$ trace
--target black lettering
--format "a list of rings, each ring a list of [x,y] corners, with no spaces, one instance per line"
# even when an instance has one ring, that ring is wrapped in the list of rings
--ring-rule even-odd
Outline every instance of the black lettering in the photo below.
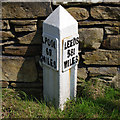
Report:
[[[75,64],[75,57],[72,57],[72,64]]]
[[[54,68],[56,69],[57,68],[56,61],[53,61],[53,59],[51,59],[48,57],[42,56],[42,58],[43,62],[47,64],[48,65],[49,65]]]
[[[79,37],[77,37],[76,40],[76,44],[79,44]]]
[[[48,56],[52,56],[52,50],[47,48],[46,49],[46,53]]]
[[[71,40],[70,47],[74,46],[74,42],[75,41]]]
[[[54,61],[53,63],[54,65],[55,70],[57,68],[56,61]]]
[[[74,36],[74,38],[70,40],[66,40],[68,41],[64,43],[64,50],[66,50],[66,49],[76,45],[79,44],[79,37],[75,38]]]
[[[67,43],[65,41],[65,48],[64,48],[66,51],[67,47]]]
[[[50,59],[50,64],[53,68],[52,62],[54,61],[51,59]]]
[[[67,50],[67,58],[71,57],[70,56],[70,50]]]
[[[50,41],[51,47],[54,47],[52,48],[56,49],[55,43],[56,42],[52,40]]]
[[[68,40],[67,43],[67,48],[71,47],[70,46],[70,40]]]
[[[72,60],[70,58],[69,62],[70,60],[70,67],[72,64]]]
[[[46,54],[49,55],[48,50],[48,48],[46,48]]]
[[[67,50],[67,58],[69,58],[71,56],[75,55],[75,48]]]
[[[71,49],[71,56],[75,55],[75,48],[73,49]]]
[[[52,56],[52,51],[53,50],[49,49],[49,56]]]
[[[48,39],[47,38],[46,36],[45,38],[45,44],[46,44]]]
[[[53,47],[53,40],[50,41],[50,46]]]
[[[50,40],[48,38],[47,43],[49,47],[51,44]]]
[[[50,47],[54,47],[52,48],[56,49],[55,42],[56,41],[54,41],[52,46]]]
[[[68,61],[65,61],[64,64],[64,68],[67,68],[68,64]]]
[[[42,41],[45,45],[46,44],[47,38],[48,37],[46,37],[42,39]]]
[[[47,38],[46,36],[42,41],[45,45],[46,44],[51,47],[55,49],[56,49],[56,42]]]
[[[64,69],[73,65],[78,62],[78,55],[76,55],[76,56],[71,58],[71,59],[64,61]]]
[[[72,39],[71,42],[71,47],[75,45],[74,39]]]

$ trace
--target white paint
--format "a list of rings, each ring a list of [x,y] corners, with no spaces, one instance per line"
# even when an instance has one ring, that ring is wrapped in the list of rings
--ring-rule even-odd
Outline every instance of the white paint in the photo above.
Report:
[[[63,110],[65,102],[68,100],[66,99],[71,99],[75,97],[76,97],[76,93],[77,77],[77,64],[76,64],[69,69],[64,72],[63,71],[63,44],[67,38],[73,39],[74,37],[77,38],[78,36],[78,23],[61,5],[54,10],[52,14],[49,15],[47,19],[43,22],[43,38],[47,35],[58,41],[58,48],[56,53],[58,54],[58,58],[57,60],[58,66],[58,70],[52,69],[48,65],[44,64],[43,65],[43,89],[44,99],[47,101],[52,101],[55,105],[55,106],[60,108]],[[77,47],[75,47],[76,49],[77,52]],[[43,54],[44,56],[44,53]]]

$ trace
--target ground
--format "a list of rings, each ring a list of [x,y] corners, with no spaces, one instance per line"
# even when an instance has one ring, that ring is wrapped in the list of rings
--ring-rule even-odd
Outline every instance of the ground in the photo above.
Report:
[[[65,107],[63,111],[62,111],[59,109],[54,108],[54,106],[50,103],[51,104],[46,104],[43,99],[36,98],[35,96],[29,96],[24,92],[20,90],[11,89],[7,88],[6,89],[2,89],[2,118],[107,118],[111,119],[113,118],[117,120],[118,119],[120,119],[120,90],[115,89],[102,83],[98,81],[92,80],[94,81],[90,81],[81,83],[81,87],[79,89],[77,93],[77,98],[72,100],[68,100]]]

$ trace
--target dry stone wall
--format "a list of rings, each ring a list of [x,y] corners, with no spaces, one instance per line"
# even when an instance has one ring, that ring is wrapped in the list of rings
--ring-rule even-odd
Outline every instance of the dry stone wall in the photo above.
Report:
[[[0,20],[2,27],[0,30],[1,39],[0,46],[2,46],[2,55],[0,58],[2,61],[2,66],[0,66],[2,69],[2,87],[9,87],[16,88],[25,89],[30,92],[38,94],[42,93],[42,69],[39,65],[39,61],[42,51],[42,23],[51,12],[61,3],[71,15],[78,21],[79,27],[79,52],[80,58],[78,68],[78,86],[80,86],[83,81],[87,81],[92,79],[96,79],[108,84],[112,85],[117,88],[120,88],[120,28],[120,2],[115,2],[109,3],[111,2],[91,3],[85,3],[80,2],[70,3],[63,4],[63,3],[37,2],[30,3],[24,2],[2,2],[2,19]]]

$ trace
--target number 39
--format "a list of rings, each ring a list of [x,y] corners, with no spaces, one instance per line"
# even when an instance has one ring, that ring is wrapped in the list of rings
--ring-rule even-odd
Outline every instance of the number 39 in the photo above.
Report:
[[[52,56],[52,50],[47,48],[46,49],[46,54],[50,56]]]

